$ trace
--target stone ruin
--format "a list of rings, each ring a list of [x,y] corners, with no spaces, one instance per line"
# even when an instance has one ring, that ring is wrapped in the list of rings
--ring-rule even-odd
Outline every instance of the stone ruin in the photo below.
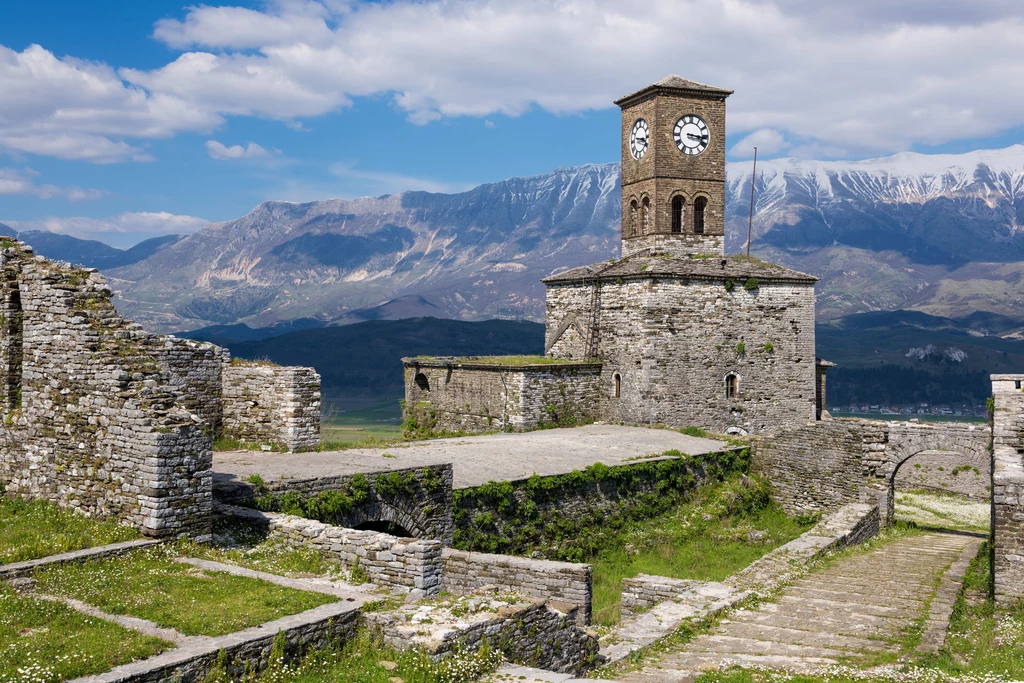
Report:
[[[216,345],[146,333],[139,325],[121,317],[114,308],[110,286],[98,271],[54,262],[33,254],[31,247],[10,237],[0,237],[0,401],[4,418],[0,430],[0,490],[8,495],[45,499],[91,516],[122,519],[149,536],[209,537],[212,506],[212,439],[225,436],[292,450],[316,448],[320,442],[320,380],[313,368],[288,368],[241,362]]]

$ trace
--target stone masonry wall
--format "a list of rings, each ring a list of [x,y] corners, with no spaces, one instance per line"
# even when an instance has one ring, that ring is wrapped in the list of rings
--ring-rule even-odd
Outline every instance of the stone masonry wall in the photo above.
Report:
[[[371,582],[380,586],[419,591],[424,595],[434,595],[442,589],[442,545],[440,541],[398,537],[385,533],[341,527],[293,516],[222,505],[217,510],[266,528],[270,538],[280,540],[294,548],[313,548],[351,568],[356,564],[369,575]]]
[[[805,424],[815,419],[814,291],[812,284],[762,283],[756,291],[746,291],[740,281],[728,292],[724,281],[650,278],[603,282],[599,294],[599,358],[603,361],[601,377],[602,419],[635,423],[663,423],[676,426],[696,426],[718,432],[762,433],[785,427]],[[547,334],[553,335],[567,316],[589,322],[593,303],[593,285],[549,284],[547,292]],[[731,373],[738,375],[738,395],[728,399],[724,379]],[[573,352],[549,337],[547,344],[556,359]],[[614,398],[614,375],[620,376],[620,398]]]
[[[420,424],[441,431],[478,432],[501,429],[532,429],[544,424],[574,424],[595,419],[599,413],[600,397],[599,386],[600,364],[576,363],[517,366],[477,363],[455,359],[431,361],[405,360],[406,413]]]
[[[209,342],[201,342],[164,336],[155,345],[156,358],[169,377],[170,381],[182,394],[182,407],[200,417],[215,435],[221,431],[223,412],[222,389],[222,370],[230,361],[230,352]]]
[[[578,606],[578,623],[582,626],[589,624],[591,619],[593,570],[592,565],[531,559],[522,557],[462,551],[446,547],[443,552],[443,577],[444,589],[457,595],[465,595],[491,588],[503,592],[510,592],[529,597],[555,599]]]
[[[236,360],[223,367],[223,415],[222,432],[224,436],[257,443],[269,443],[284,447],[290,451],[315,449],[320,443],[320,376],[312,367],[284,367]]]
[[[447,544],[451,542],[453,531],[453,471],[451,463],[414,468],[398,469],[385,472],[356,475],[273,481],[266,483],[263,490],[250,482],[237,481],[226,475],[218,475],[214,482],[214,495],[219,502],[250,507],[256,506],[258,497],[266,495],[281,497],[291,493],[308,498],[327,491],[343,491],[351,487],[356,477],[365,477],[369,488],[368,500],[356,506],[342,518],[329,520],[340,526],[355,527],[368,522],[390,522],[404,528],[410,536],[440,540]]]
[[[900,467],[895,476],[895,487],[897,491],[927,490],[964,496],[976,500],[989,501],[991,494],[991,464],[989,460],[981,462],[966,462],[963,454],[956,452],[927,451],[912,457]]]
[[[928,452],[943,451],[955,462],[982,469],[989,457],[987,444],[990,432],[984,425],[957,423],[919,423],[848,419],[840,419],[814,423],[784,430],[755,440],[752,451],[752,470],[772,481],[775,499],[791,514],[825,512],[848,503],[878,504],[884,523],[893,518],[893,478]]]
[[[182,408],[184,397],[158,362],[160,341],[117,314],[111,301],[111,290],[100,273],[34,257],[28,246],[5,238],[0,241],[0,268],[6,275],[0,283],[8,315],[20,308],[20,364],[11,338],[0,344],[9,354],[7,386],[15,385],[0,433],[0,482],[8,495],[45,499],[92,516],[118,518],[153,536],[186,535],[201,539],[209,537],[212,487],[210,438],[199,419]],[[0,336],[17,333],[9,326],[0,331]]]
[[[365,616],[370,625],[380,628],[386,643],[399,649],[422,648],[435,661],[455,652],[474,652],[487,643],[492,649],[501,652],[508,661],[554,672],[578,674],[594,667],[600,644],[596,636],[579,628],[576,606],[554,600],[542,600],[501,607],[495,616],[468,624],[461,623],[453,627],[442,623],[435,633],[429,625],[410,623],[386,613],[372,613]]]
[[[993,528],[993,570],[996,603],[1008,604],[1024,597],[1024,390],[1024,374],[1014,375],[992,375],[994,403],[993,434],[992,506]]]

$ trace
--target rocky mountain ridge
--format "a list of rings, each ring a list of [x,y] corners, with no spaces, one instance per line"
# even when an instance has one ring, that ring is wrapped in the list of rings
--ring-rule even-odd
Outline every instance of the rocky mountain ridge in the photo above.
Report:
[[[427,315],[471,320],[498,317],[543,320],[543,288],[538,279],[561,269],[617,257],[620,209],[618,164],[591,164],[527,178],[512,178],[456,194],[409,192],[376,198],[336,199],[307,203],[265,202],[240,219],[210,225],[140,261],[108,271],[126,312],[153,328],[177,330],[243,322],[254,328],[309,317],[325,324],[365,319],[360,312],[386,306],[384,317]],[[1024,146],[951,155],[903,153],[882,159],[848,162],[777,159],[758,163],[752,253],[820,277],[818,310],[821,320],[863,311],[909,309],[957,319],[982,310],[1024,318]],[[751,163],[738,161],[727,165],[727,252],[745,248]]]

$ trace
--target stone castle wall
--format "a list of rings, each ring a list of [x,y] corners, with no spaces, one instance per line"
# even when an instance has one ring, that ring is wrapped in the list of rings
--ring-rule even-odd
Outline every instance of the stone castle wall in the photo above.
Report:
[[[945,451],[950,461],[981,469],[987,466],[990,431],[983,425],[959,423],[920,423],[849,419],[818,422],[784,430],[755,440],[752,452],[752,470],[772,481],[775,499],[792,515],[830,511],[846,503],[878,504],[884,521],[892,520],[894,481],[905,468],[912,468],[919,455],[926,460],[935,451]]]
[[[183,395],[159,363],[161,341],[117,315],[111,300],[111,290],[99,272],[54,263],[32,255],[30,247],[10,240],[1,241],[0,268],[4,273],[2,284],[7,317],[0,347],[7,351],[5,384],[12,409],[7,411],[0,432],[0,482],[8,495],[45,499],[92,516],[119,518],[153,536],[184,535],[200,538],[209,537],[212,486],[210,437],[200,420],[182,408]]]
[[[446,544],[450,543],[453,535],[453,469],[450,463],[420,467],[397,469],[384,472],[353,475],[281,480],[268,482],[262,490],[250,482],[238,481],[226,475],[218,475],[214,480],[215,497],[221,503],[254,507],[258,497],[265,495],[275,496],[278,500],[285,495],[294,494],[307,498],[329,491],[344,491],[352,489],[356,477],[365,477],[369,488],[367,501],[356,505],[343,516],[329,521],[340,526],[357,527],[368,522],[390,522],[404,529],[410,536],[441,540]]]
[[[747,291],[739,281],[728,292],[724,282],[653,278],[601,283],[598,299],[599,357],[601,361],[602,419],[636,423],[663,423],[678,426],[696,426],[718,432],[760,433],[782,427],[805,424],[815,420],[814,289],[810,284],[762,283],[755,291]],[[572,338],[554,340],[565,319],[592,320],[594,284],[549,284],[547,294],[547,345],[555,358],[576,357],[581,348]],[[738,375],[738,394],[733,398],[726,397],[726,376],[731,373]],[[619,375],[620,397],[614,397],[615,375]]]
[[[222,395],[223,399],[222,434],[226,436],[249,442],[274,444],[292,451],[310,450],[319,446],[321,409],[320,376],[312,367],[282,367],[270,364],[234,360],[222,368]]]
[[[231,362],[228,350],[209,343],[171,337],[160,337],[155,346],[156,359],[168,375],[170,381],[182,394],[182,407],[200,417],[215,435],[221,431],[223,417],[222,374],[224,366]]]
[[[578,622],[581,627],[591,622],[593,569],[592,565],[532,559],[523,557],[471,552],[445,548],[443,552],[443,581],[445,590],[457,595],[463,595],[488,590],[514,593],[528,597],[557,599],[578,607]]]
[[[398,537],[385,533],[347,528],[294,516],[221,505],[217,512],[228,514],[266,529],[270,537],[294,548],[312,548],[352,569],[356,565],[368,575],[370,582],[378,585],[407,591],[418,590],[424,595],[435,595],[442,589],[442,545],[440,541]]]
[[[425,361],[405,359],[406,416],[422,426],[441,431],[478,432],[503,429],[532,429],[545,424],[575,424],[596,419],[599,411],[599,364],[583,363],[550,364],[519,366],[479,363],[460,359]]]
[[[1008,604],[1024,597],[1024,390],[1024,374],[1018,375],[992,375],[994,403],[993,432],[992,508],[993,526],[993,570],[996,603]]]

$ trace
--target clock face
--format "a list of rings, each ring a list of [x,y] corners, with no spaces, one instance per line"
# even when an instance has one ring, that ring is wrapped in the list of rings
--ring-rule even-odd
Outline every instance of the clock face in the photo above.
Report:
[[[680,151],[687,155],[699,155],[707,148],[709,141],[709,130],[707,125],[698,115],[684,115],[676,123],[674,129],[674,140]]]
[[[648,148],[649,136],[649,128],[647,122],[641,118],[635,121],[631,130],[629,146],[633,158],[639,160],[644,156]]]

